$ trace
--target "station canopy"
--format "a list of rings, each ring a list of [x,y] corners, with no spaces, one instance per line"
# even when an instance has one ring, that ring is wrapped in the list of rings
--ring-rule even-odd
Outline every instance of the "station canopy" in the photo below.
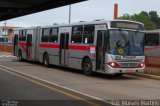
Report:
[[[34,13],[39,12],[46,10],[55,8],[71,4],[76,3],[83,1],[87,1],[85,0],[0,0],[0,21],[9,20],[7,19],[15,18],[17,17],[26,15]]]

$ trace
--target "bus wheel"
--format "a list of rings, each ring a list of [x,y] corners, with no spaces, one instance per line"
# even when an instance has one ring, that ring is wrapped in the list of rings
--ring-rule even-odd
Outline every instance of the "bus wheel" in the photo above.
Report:
[[[45,54],[43,58],[43,63],[45,67],[49,67],[49,59],[48,54]]]
[[[23,61],[22,54],[21,50],[20,52],[19,50],[18,57],[19,61]]]
[[[117,77],[119,78],[123,76],[123,73],[117,73],[116,72],[115,77]]]
[[[83,62],[82,64],[82,68],[85,75],[90,76],[93,74],[92,69],[92,65],[90,59],[86,58]]]

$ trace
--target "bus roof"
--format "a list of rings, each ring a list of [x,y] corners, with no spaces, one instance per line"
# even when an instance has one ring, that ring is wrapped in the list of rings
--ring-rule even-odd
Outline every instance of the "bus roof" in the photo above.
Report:
[[[95,25],[104,24],[108,24],[110,22],[117,21],[122,22],[120,21],[125,22],[129,22],[143,25],[143,26],[145,25],[139,22],[128,20],[117,20],[119,19],[115,20],[111,20],[107,21],[103,19],[99,19],[101,20],[96,20],[88,22],[82,21],[74,23],[66,24],[57,24],[42,26],[29,27],[25,28],[15,28],[14,30],[29,29],[33,29],[38,27],[42,28],[55,27],[67,27],[74,26],[78,25],[76,26],[81,25]]]
[[[160,29],[155,29],[157,30],[145,30],[145,33],[160,33]]]

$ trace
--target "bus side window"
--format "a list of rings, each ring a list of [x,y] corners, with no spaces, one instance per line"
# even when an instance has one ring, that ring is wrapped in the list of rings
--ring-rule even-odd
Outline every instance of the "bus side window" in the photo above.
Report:
[[[23,30],[22,33],[22,41],[26,41],[26,30]]]
[[[20,30],[19,33],[19,41],[26,41],[26,30]]]
[[[146,34],[145,37],[146,35],[145,40],[145,45],[148,46],[158,46],[159,44],[159,34],[157,33],[152,33],[150,34]]]
[[[0,43],[2,43],[2,45],[5,41],[5,38],[1,37],[3,38],[0,38]]]
[[[27,34],[28,38],[27,37],[27,42],[30,46],[32,43],[32,34]]]
[[[50,37],[49,41],[52,43],[58,43],[58,28],[53,28],[51,29],[50,30]]]
[[[83,26],[74,26],[72,29],[71,43],[82,43],[82,38]]]
[[[22,37],[21,36],[21,32],[23,31],[19,31],[19,41],[21,41]]]
[[[46,28],[42,29],[42,31],[41,42],[49,42],[50,30],[49,28]]]
[[[83,39],[83,43],[86,44],[93,44],[94,42],[94,32],[95,28],[94,25],[85,25],[84,28]]]

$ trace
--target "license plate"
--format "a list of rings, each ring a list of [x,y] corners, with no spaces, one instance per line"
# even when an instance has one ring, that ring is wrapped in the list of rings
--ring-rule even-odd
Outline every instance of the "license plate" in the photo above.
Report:
[[[123,56],[123,58],[128,59],[134,59],[136,57],[134,56]]]
[[[133,72],[133,70],[126,70],[127,73],[129,73]]]

